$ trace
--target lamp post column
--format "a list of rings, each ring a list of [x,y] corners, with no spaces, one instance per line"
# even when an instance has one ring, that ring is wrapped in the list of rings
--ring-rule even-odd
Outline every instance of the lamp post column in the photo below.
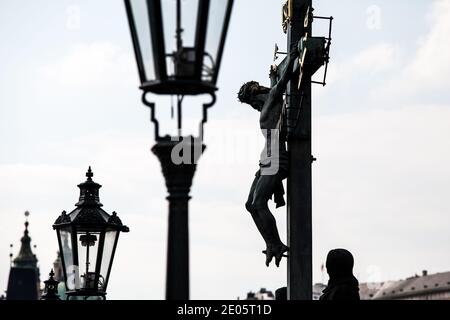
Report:
[[[168,237],[166,284],[166,300],[189,300],[189,238],[188,215],[188,203],[191,198],[189,195],[198,160],[206,146],[201,145],[201,152],[195,152],[195,145],[189,143],[189,147],[192,152],[193,157],[189,157],[192,161],[183,162],[179,164],[174,163],[173,154],[180,155],[174,148],[178,146],[180,142],[167,139],[162,139],[151,150],[158,158],[161,163],[162,169],[166,184],[167,189],[169,194],[167,198],[169,202]]]

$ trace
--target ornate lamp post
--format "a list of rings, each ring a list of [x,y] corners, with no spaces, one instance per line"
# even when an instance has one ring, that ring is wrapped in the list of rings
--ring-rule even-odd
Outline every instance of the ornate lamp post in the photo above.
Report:
[[[166,299],[189,299],[189,257],[188,234],[188,208],[189,194],[197,162],[205,148],[202,142],[204,124],[207,120],[207,111],[216,101],[215,91],[233,4],[233,0],[124,0],[126,8],[143,94],[142,102],[151,109],[151,118],[155,128],[156,145],[151,150],[160,160],[169,195],[169,226],[166,295]],[[177,96],[177,117],[178,137],[159,136],[159,124],[155,116],[155,104],[146,99],[148,93]],[[185,95],[210,94],[212,101],[203,105],[203,117],[199,124],[199,137],[182,137],[182,102]],[[183,159],[174,160],[174,153]],[[180,139],[184,140],[180,145]]]
[[[77,185],[80,189],[80,197],[75,209],[68,214],[64,210],[52,226],[56,230],[61,256],[64,276],[67,292],[67,299],[79,297],[98,297],[105,298],[113,260],[120,232],[128,232],[129,228],[124,226],[115,212],[111,215],[102,209],[99,197],[99,190],[102,186],[92,180],[93,174],[89,166],[86,182]]]

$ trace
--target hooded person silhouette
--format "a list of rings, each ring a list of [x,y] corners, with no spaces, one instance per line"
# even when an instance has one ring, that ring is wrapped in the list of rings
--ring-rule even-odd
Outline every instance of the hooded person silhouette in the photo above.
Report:
[[[351,253],[344,249],[334,249],[327,254],[326,267],[330,278],[327,286],[323,291],[320,300],[360,300],[359,291],[359,281],[354,277],[353,272],[354,259]]]

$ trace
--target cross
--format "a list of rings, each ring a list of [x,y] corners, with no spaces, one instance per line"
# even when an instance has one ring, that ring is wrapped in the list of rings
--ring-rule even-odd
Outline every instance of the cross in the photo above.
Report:
[[[311,171],[312,158],[311,149],[311,77],[303,72],[303,67],[308,50],[302,50],[305,44],[304,37],[311,32],[310,14],[312,6],[312,0],[288,0],[283,6],[283,30],[287,35],[287,43],[288,53],[296,45],[300,50],[299,61],[294,66],[295,71],[294,77],[288,85],[286,96],[286,116],[284,125],[287,127],[289,160],[289,174],[287,183],[288,189],[287,200],[288,204],[287,211],[287,231],[289,252],[287,274],[287,295],[289,300],[312,300],[312,294],[312,194]],[[285,70],[287,58],[278,65],[274,65],[273,70],[280,74]],[[276,45],[274,59],[280,53]]]

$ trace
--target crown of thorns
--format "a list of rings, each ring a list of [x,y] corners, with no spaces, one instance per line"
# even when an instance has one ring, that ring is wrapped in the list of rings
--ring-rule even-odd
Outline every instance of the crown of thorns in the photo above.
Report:
[[[254,81],[251,81],[244,84],[243,84],[238,94],[238,98],[240,102],[245,103],[249,103],[250,101],[251,96],[254,94],[254,91],[260,88],[260,84],[258,82]]]

